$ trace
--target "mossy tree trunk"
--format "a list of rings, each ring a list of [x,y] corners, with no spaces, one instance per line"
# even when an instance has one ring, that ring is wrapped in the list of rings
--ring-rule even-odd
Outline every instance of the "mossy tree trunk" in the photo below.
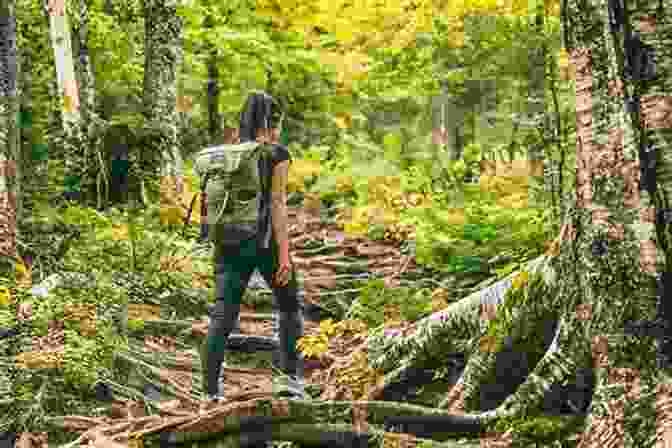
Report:
[[[89,51],[88,39],[89,21],[89,2],[85,0],[79,0],[78,6],[79,10],[76,33],[73,37],[78,53],[75,59],[75,67],[78,81],[80,86],[82,123],[84,127],[83,132],[86,143],[86,154],[87,160],[92,160],[93,170],[96,174],[96,202],[99,209],[103,207],[109,196],[109,171],[105,162],[106,158],[103,154],[102,135],[100,131],[101,121],[96,109],[95,75]]]
[[[19,152],[17,120],[18,106],[17,83],[17,32],[15,2],[11,0],[1,0],[0,5],[0,256],[2,260],[0,272],[6,271],[7,275],[13,270],[16,253],[16,229],[18,180],[16,176]]]
[[[180,2],[165,0],[144,0],[145,34],[144,108],[145,116],[149,126],[157,131],[156,149],[161,153],[161,182],[163,191],[161,207],[174,208],[174,196],[181,194],[183,162],[179,147],[178,131],[179,127],[179,114],[176,107],[177,97],[177,74],[182,52],[181,39],[183,20],[177,14],[177,6]]]
[[[535,121],[538,127],[547,132],[548,128],[546,119],[548,113],[545,102],[546,56],[547,51],[544,45],[532,45],[529,51],[529,95],[528,112],[530,121]],[[536,169],[528,175],[528,202],[530,206],[537,207],[542,206],[542,197],[544,188],[544,178],[537,172],[542,170]],[[544,36],[545,1],[538,1],[534,2],[535,8],[532,18],[534,32],[533,36],[540,37]],[[529,161],[535,161],[534,164],[543,167],[545,155],[541,145],[533,144],[528,144],[527,157]]]

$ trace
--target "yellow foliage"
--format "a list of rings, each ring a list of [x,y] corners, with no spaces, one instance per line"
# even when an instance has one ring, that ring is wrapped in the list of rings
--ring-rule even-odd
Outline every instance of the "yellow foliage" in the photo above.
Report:
[[[353,181],[352,176],[346,175],[341,175],[336,177],[336,190],[341,193],[351,192],[353,189]]]
[[[138,435],[134,433],[129,437],[128,442],[128,448],[143,448],[144,446],[143,439],[142,435]]]
[[[348,387],[352,394],[352,399],[356,400],[360,400],[367,397],[370,389],[376,385],[381,377],[381,373],[371,368],[368,361],[368,354],[364,351],[358,351],[352,355],[352,363],[346,367],[337,369],[337,384]]]
[[[66,113],[71,113],[75,112],[77,108],[76,105],[77,103],[73,96],[72,96],[65,94],[63,98],[64,102],[64,106],[63,108]]]
[[[560,76],[562,80],[567,80],[574,79],[575,76],[573,64],[570,64],[569,55],[565,48],[561,48],[558,53],[558,65],[560,72]]]
[[[24,288],[29,288],[32,286],[31,269],[25,265],[21,258],[17,257],[15,267],[15,278],[18,286]]]
[[[162,225],[178,225],[182,223],[186,213],[186,208],[183,203],[188,184],[182,179],[177,178],[173,176],[162,176],[160,187],[160,221]],[[183,186],[183,191],[179,193],[176,186],[180,181]]]
[[[501,207],[507,208],[511,208],[520,209],[528,207],[528,197],[527,193],[517,193],[506,196],[499,197],[497,200],[497,205]]]
[[[319,161],[303,160],[297,160],[290,165],[288,173],[288,183],[287,188],[289,192],[306,192],[305,184],[306,180],[313,176],[318,176],[320,173],[320,165]]]
[[[350,319],[335,323],[331,318],[320,322],[319,329],[319,334],[315,336],[304,336],[297,341],[297,347],[305,356],[309,357],[318,358],[329,350],[329,338],[343,336],[346,332],[361,333],[366,333],[368,330],[366,323],[360,320]]]
[[[2,305],[6,306],[11,304],[12,302],[12,297],[11,292],[8,288],[4,287],[0,287],[0,305]]]
[[[128,226],[124,224],[120,224],[122,225],[114,225],[113,228],[112,233],[113,237],[116,241],[127,240],[129,235]]]
[[[558,52],[558,64],[560,68],[567,68],[569,65],[569,55],[566,49],[567,48],[561,47]]]
[[[451,209],[443,214],[441,216],[442,220],[448,224],[453,225],[465,225],[466,221],[465,213],[463,208],[458,208],[456,209]]]
[[[496,176],[492,176],[483,174],[479,177],[479,185],[481,190],[484,191],[493,191],[494,186],[496,181]]]
[[[305,357],[310,358],[318,358],[324,354],[328,351],[328,338],[321,334],[317,336],[305,336],[301,338],[297,341],[297,348],[302,352]]]
[[[342,114],[335,117],[335,121],[337,125],[340,129],[349,129],[352,125],[352,119],[350,114]]]
[[[316,176],[320,174],[321,167],[319,161],[307,160],[297,160],[290,165],[289,172],[297,177],[304,178],[312,176]]]
[[[529,274],[527,271],[523,271],[516,276],[515,276],[513,280],[512,281],[512,288],[514,289],[518,289],[524,287],[527,283],[529,279]]]
[[[186,113],[190,112],[193,108],[193,97],[182,95],[178,95],[176,98],[176,110],[182,113]]]
[[[14,357],[18,368],[59,368],[63,366],[64,353],[61,351],[56,352],[44,351],[31,351],[19,353]]]
[[[560,251],[560,242],[559,238],[557,239],[546,243],[546,249],[545,255],[550,257],[554,257],[559,255]]]
[[[332,319],[326,319],[328,320],[321,321],[319,326],[320,330],[320,333],[323,334],[328,337],[333,336],[336,332],[336,328]]]
[[[162,206],[160,210],[160,223],[163,225],[177,225],[181,224],[183,219],[182,212],[181,208],[177,206]]]
[[[367,235],[369,224],[369,219],[368,215],[369,211],[369,207],[363,206],[365,207],[355,207],[350,210],[350,219],[344,223],[344,230],[347,235],[358,236]]]
[[[366,333],[368,330],[368,326],[364,321],[357,319],[348,319],[343,321],[338,322],[334,327],[336,331],[336,334],[340,335],[347,332],[358,333]]]
[[[160,319],[160,306],[156,305],[128,304],[128,320],[155,320]]]
[[[480,338],[479,343],[479,347],[482,352],[496,353],[498,347],[498,343],[497,339],[493,336],[485,335]]]

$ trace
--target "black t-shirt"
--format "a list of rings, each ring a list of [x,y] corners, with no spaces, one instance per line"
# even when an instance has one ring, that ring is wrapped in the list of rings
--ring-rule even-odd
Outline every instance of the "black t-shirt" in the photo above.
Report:
[[[261,158],[259,162],[259,168],[264,184],[264,192],[261,204],[260,216],[259,241],[261,247],[271,247],[266,245],[271,243],[272,236],[271,213],[271,195],[272,175],[274,167],[280,163],[289,160],[291,164],[291,155],[287,147],[278,143],[273,148],[272,153],[270,158]]]

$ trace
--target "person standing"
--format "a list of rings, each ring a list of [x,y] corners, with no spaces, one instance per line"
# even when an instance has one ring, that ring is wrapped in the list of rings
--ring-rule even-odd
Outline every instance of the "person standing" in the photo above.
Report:
[[[215,246],[214,263],[216,283],[216,303],[210,317],[209,332],[202,351],[205,357],[207,400],[222,400],[219,383],[226,342],[238,320],[242,298],[254,270],[258,269],[272,290],[279,314],[280,369],[290,378],[284,385],[284,390],[292,397],[305,398],[303,382],[300,378],[302,358],[296,348],[296,342],[303,334],[303,323],[295,269],[290,258],[287,207],[287,177],[291,157],[287,147],[278,143],[284,115],[278,102],[268,94],[262,92],[249,95],[240,119],[240,144],[255,141],[265,148],[260,153],[256,167],[261,186],[255,201],[250,201],[252,213],[256,207],[256,231],[247,238],[232,233],[237,233],[226,219],[218,218],[228,210],[216,199],[223,194],[216,181],[211,181],[205,189],[207,194],[208,233]],[[221,157],[235,159],[231,154],[225,154]],[[225,162],[236,164],[242,163],[239,158],[234,162]],[[223,243],[228,239],[235,244]],[[235,191],[229,185],[228,190]]]

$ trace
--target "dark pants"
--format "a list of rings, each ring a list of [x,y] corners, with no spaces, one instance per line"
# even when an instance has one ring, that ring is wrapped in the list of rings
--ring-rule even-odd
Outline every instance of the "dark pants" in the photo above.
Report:
[[[279,313],[280,341],[280,367],[287,375],[296,375],[299,370],[300,357],[296,349],[296,341],[303,335],[303,331],[298,294],[298,284],[293,266],[288,284],[283,287],[274,287],[272,280],[278,265],[278,246],[273,240],[270,249],[259,249],[256,240],[245,241],[233,255],[229,250],[226,254],[220,247],[215,247],[216,304],[211,315],[207,339],[202,352],[207,356],[204,366],[207,370],[207,393],[214,396],[218,391],[218,384],[226,341],[238,320],[241,301],[248,283],[255,269],[258,269],[265,281],[272,289]]]

